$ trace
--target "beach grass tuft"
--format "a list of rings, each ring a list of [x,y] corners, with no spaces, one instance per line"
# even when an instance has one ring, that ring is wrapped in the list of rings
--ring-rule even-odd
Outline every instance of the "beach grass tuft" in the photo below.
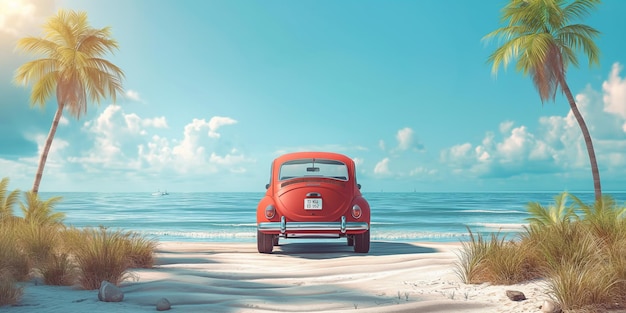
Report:
[[[37,268],[47,263],[51,259],[59,245],[59,225],[43,225],[32,222],[28,222],[24,220],[18,223],[17,232],[17,242],[28,258],[31,267]]]
[[[30,270],[27,257],[15,244],[16,236],[14,232],[15,228],[13,224],[5,221],[0,226],[0,306],[16,304],[21,299],[22,289],[15,282],[24,280],[28,277]]]
[[[18,303],[22,297],[23,291],[22,287],[17,286],[15,280],[10,272],[5,269],[0,269],[0,307],[6,305],[13,305]]]
[[[19,190],[7,193],[8,177],[0,180],[0,306],[19,303],[23,289],[16,283],[31,278],[42,278],[45,284],[54,285],[72,285],[78,283],[85,289],[98,289],[103,279],[117,285],[125,279],[131,277],[130,268],[151,268],[154,264],[154,251],[158,242],[132,231],[112,230],[103,227],[78,229],[73,227],[67,228],[62,222],[66,214],[54,211],[54,207],[62,200],[59,196],[42,201],[36,193],[27,192],[23,193],[23,201],[19,202]],[[14,206],[19,206],[23,216],[14,215]]]
[[[480,234],[474,234],[470,229],[470,240],[463,242],[456,268],[458,276],[466,283],[477,283],[512,284],[536,278],[545,278],[549,295],[560,303],[562,309],[594,312],[609,309],[626,299],[626,208],[618,206],[608,195],[588,206],[575,197],[567,193],[563,193],[555,197],[555,204],[547,207],[534,203],[529,204],[529,224],[517,240],[507,241],[495,233],[488,239]],[[570,207],[566,203],[569,198],[575,199]]]
[[[39,270],[45,284],[50,285],[70,286],[76,282],[78,275],[76,267],[68,253],[61,253],[59,254],[53,254],[48,261],[40,266]]]
[[[137,233],[130,232],[125,234],[126,254],[129,261],[129,267],[134,268],[153,268],[155,260],[154,257],[154,252],[157,246],[157,242],[156,239],[151,239]]]
[[[536,261],[531,254],[526,251],[519,251],[526,248],[521,246],[514,241],[509,240],[497,233],[490,235],[490,238],[486,238],[481,234],[469,231],[470,240],[462,243],[462,248],[459,253],[459,260],[456,264],[456,272],[458,277],[465,283],[474,284],[488,282],[496,284],[503,284],[508,285],[528,280],[538,275],[533,266]]]
[[[127,233],[119,230],[113,231],[101,226],[100,228],[72,229],[68,230],[66,237],[69,241],[69,245],[73,256],[79,271],[79,280],[80,284],[83,288],[91,290],[99,288],[102,281],[107,281],[116,285],[128,277],[128,271],[131,262],[127,256],[128,247],[127,238]]]
[[[18,237],[15,224],[11,223],[7,223],[0,226],[0,271],[2,271],[3,275],[10,275],[15,281],[23,281],[27,279],[30,273],[30,263],[27,256],[16,243]]]

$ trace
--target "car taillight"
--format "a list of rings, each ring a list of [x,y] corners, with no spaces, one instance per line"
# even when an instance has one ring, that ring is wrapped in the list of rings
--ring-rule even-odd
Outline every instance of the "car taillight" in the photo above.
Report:
[[[265,209],[265,216],[267,219],[271,219],[275,217],[276,213],[276,208],[272,205],[268,205]]]
[[[357,219],[361,217],[362,215],[362,211],[359,205],[355,204],[352,208],[352,216]]]

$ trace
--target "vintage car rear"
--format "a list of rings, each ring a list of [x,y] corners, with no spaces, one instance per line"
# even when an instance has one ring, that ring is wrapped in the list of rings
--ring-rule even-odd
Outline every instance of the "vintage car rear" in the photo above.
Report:
[[[266,187],[267,191],[257,208],[257,244],[259,253],[271,253],[280,238],[347,238],[347,244],[353,246],[356,253],[368,253],[370,245],[370,208],[368,203],[361,195],[360,186],[356,181],[356,170],[354,161],[345,155],[327,152],[300,152],[282,155],[273,161],[270,182]]]

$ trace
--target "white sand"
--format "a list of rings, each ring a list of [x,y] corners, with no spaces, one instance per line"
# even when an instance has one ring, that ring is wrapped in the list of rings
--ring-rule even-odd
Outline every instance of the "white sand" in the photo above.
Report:
[[[546,298],[545,286],[540,282],[508,286],[468,285],[461,283],[455,272],[457,244],[372,242],[370,254],[356,254],[343,241],[305,242],[290,239],[274,249],[274,254],[258,254],[254,243],[186,243],[162,242],[158,248],[157,263],[154,269],[133,270],[134,277],[120,285],[126,297],[122,303],[98,302],[97,291],[87,291],[74,288],[26,284],[22,301],[19,306],[0,308],[4,312],[84,312],[88,313],[109,312],[156,312],[155,304],[162,296],[170,300],[173,312],[352,312],[496,312],[539,312],[539,307]],[[523,291],[529,300],[518,302],[510,301],[504,293],[509,289]]]

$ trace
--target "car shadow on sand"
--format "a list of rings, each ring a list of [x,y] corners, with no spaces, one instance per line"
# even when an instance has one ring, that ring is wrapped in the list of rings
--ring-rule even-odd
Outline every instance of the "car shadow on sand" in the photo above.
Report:
[[[282,241],[280,245],[274,248],[273,254],[286,255],[309,259],[328,259],[345,257],[376,256],[411,254],[418,254],[439,252],[439,250],[429,247],[421,246],[417,244],[397,242],[373,241],[370,244],[370,249],[368,253],[355,253],[352,246],[348,246],[346,242],[342,240],[336,242],[332,241],[312,242]]]

